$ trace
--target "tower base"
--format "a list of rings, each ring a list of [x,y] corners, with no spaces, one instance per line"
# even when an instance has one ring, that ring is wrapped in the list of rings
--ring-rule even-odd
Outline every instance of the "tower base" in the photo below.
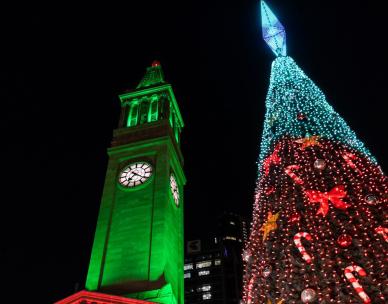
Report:
[[[94,292],[83,290],[72,295],[66,298],[54,303],[55,304],[92,304],[90,303],[97,304],[151,304],[156,302],[151,302],[135,299],[128,298],[124,297],[111,295],[102,293]]]
[[[171,284],[168,284],[163,287],[159,289],[153,290],[144,291],[127,295],[129,298],[133,298],[140,299],[144,301],[151,301],[152,303],[169,304],[177,304],[177,302],[172,290]]]

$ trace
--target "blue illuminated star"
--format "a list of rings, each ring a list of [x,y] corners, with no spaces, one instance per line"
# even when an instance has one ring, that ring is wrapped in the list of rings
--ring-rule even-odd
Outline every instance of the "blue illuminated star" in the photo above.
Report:
[[[263,38],[267,44],[275,54],[277,56],[287,56],[286,45],[286,34],[285,29],[283,26],[274,14],[269,8],[267,4],[263,1],[261,1],[261,8],[262,30]]]

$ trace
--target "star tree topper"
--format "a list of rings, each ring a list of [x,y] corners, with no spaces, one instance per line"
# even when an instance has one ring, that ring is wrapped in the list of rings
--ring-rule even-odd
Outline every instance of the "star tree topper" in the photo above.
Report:
[[[267,44],[271,49],[276,56],[287,56],[286,45],[286,34],[284,26],[280,22],[275,15],[264,1],[261,1],[261,12],[262,28],[262,32],[263,38]]]
[[[269,212],[268,215],[267,221],[264,223],[261,229],[263,232],[263,242],[266,240],[270,232],[277,229],[277,227],[278,227],[276,222],[279,216],[280,212],[276,213],[277,214],[272,214],[272,212]]]

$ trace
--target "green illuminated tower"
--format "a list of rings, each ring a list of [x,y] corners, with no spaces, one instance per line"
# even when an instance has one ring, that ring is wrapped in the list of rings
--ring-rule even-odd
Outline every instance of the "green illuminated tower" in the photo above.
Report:
[[[121,105],[121,114],[118,128],[113,133],[112,147],[108,149],[109,160],[86,284],[86,290],[160,303],[183,303],[184,296],[183,279],[183,188],[185,181],[183,169],[183,159],[180,148],[180,134],[183,127],[183,121],[171,85],[165,82],[162,69],[159,63],[155,61],[147,70],[145,75],[135,90],[120,95]]]

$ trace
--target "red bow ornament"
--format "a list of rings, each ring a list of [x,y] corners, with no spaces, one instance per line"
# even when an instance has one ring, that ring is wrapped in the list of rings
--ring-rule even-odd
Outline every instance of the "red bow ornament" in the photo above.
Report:
[[[305,190],[305,193],[309,199],[310,203],[320,203],[320,207],[316,215],[321,214],[325,217],[327,215],[329,208],[329,200],[333,205],[334,207],[340,209],[345,210],[350,206],[340,199],[346,197],[346,192],[343,185],[339,185],[334,187],[333,189],[328,192],[322,192],[315,190]]]
[[[267,157],[263,162],[263,167],[266,177],[269,173],[269,172],[271,164],[280,164],[281,160],[281,159],[278,155],[278,151],[280,147],[279,143],[275,148],[272,154]]]

